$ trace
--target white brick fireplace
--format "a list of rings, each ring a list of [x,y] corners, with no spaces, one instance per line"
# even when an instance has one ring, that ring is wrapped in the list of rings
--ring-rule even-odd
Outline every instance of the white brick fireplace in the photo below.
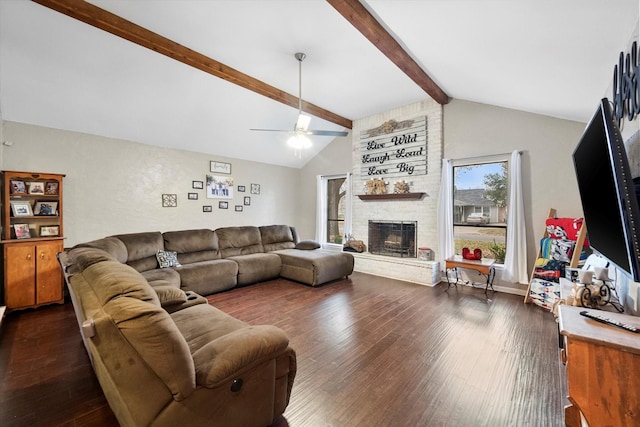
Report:
[[[416,222],[416,247],[427,247],[432,249],[437,260],[438,250],[437,207],[440,185],[443,140],[442,127],[442,107],[436,101],[429,99],[381,114],[354,121],[352,147],[353,180],[352,227],[354,238],[365,242],[369,249],[368,234],[369,221]],[[361,144],[361,136],[362,132],[377,128],[390,121],[400,122],[413,119],[426,116],[426,175],[423,169],[412,174],[369,175],[367,164],[363,160],[364,153]],[[355,253],[355,270],[372,274],[428,285],[436,284],[440,279],[440,267],[436,261],[420,261],[415,255],[402,257],[370,254],[368,251],[360,254]],[[411,193],[426,193],[420,198],[383,199],[377,198],[362,201],[358,196],[365,194],[365,182],[373,178],[381,178],[388,182],[388,193],[393,193],[395,182],[403,180],[409,183]]]

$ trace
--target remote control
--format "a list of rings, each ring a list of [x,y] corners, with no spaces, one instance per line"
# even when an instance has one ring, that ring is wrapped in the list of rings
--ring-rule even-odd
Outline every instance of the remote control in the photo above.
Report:
[[[598,314],[598,315],[590,313],[586,311],[581,311],[580,313],[581,315],[597,321],[603,323],[618,327],[634,333],[640,333],[640,328],[624,323],[608,318]]]

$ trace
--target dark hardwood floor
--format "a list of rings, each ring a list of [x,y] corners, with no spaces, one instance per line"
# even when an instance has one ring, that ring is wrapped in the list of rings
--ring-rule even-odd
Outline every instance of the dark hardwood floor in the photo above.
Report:
[[[566,391],[563,365],[559,361],[557,326],[551,314],[531,304],[523,304],[522,297],[499,293],[485,297],[483,289],[464,287],[453,288],[445,292],[446,284],[433,288],[357,273],[349,279],[314,288],[282,279],[237,289],[208,297],[210,303],[236,317],[252,324],[273,324],[285,330],[297,354],[298,368],[290,405],[274,427],[330,426],[562,426]],[[113,426],[117,423],[102,394],[82,344],[71,303],[11,313],[4,319],[0,333],[0,426]]]

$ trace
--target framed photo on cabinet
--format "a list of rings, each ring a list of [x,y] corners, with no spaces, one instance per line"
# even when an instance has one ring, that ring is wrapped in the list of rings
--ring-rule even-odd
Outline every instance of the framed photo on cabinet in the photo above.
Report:
[[[27,194],[27,191],[26,186],[24,181],[18,180],[11,180],[11,194]]]
[[[33,181],[35,182],[28,182],[27,184],[28,190],[28,194],[39,195],[44,195],[45,193],[45,183],[37,181]]]
[[[55,225],[51,225],[53,226],[41,226],[40,229],[40,237],[54,237],[59,236],[59,226]]]
[[[30,202],[26,201],[11,201],[11,210],[14,217],[27,216],[33,216],[33,213]]]
[[[58,182],[46,182],[45,185],[45,194],[48,195],[58,195],[58,186],[59,188]]]
[[[16,239],[26,239],[31,238],[29,226],[28,224],[14,224],[14,229],[16,237]]]
[[[47,202],[40,201],[36,201],[34,208],[34,215],[57,215],[57,208],[58,202],[53,202],[45,201]]]

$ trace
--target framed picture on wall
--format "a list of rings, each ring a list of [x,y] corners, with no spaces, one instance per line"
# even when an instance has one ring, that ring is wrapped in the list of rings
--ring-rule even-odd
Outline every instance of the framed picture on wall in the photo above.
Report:
[[[244,185],[240,185],[237,188],[239,193],[240,192],[244,192],[246,191],[246,187]]]
[[[188,193],[188,199],[191,200],[198,200],[198,193]]]
[[[220,201],[219,204],[219,209],[228,209],[228,202],[226,201]]]
[[[203,212],[212,212],[212,206],[210,205],[204,205],[203,208]]]
[[[242,212],[243,210],[243,206],[241,205],[235,205],[235,211],[238,212]]]
[[[211,161],[210,164],[210,172],[226,174],[231,174],[231,165],[232,164],[223,162]]]
[[[251,184],[250,190],[251,194],[260,194],[260,184]]]
[[[244,204],[245,206],[249,206],[251,203],[251,197],[249,196],[245,196],[244,199]]]
[[[204,182],[202,181],[192,181],[192,188],[195,189],[203,189],[204,187]]]

